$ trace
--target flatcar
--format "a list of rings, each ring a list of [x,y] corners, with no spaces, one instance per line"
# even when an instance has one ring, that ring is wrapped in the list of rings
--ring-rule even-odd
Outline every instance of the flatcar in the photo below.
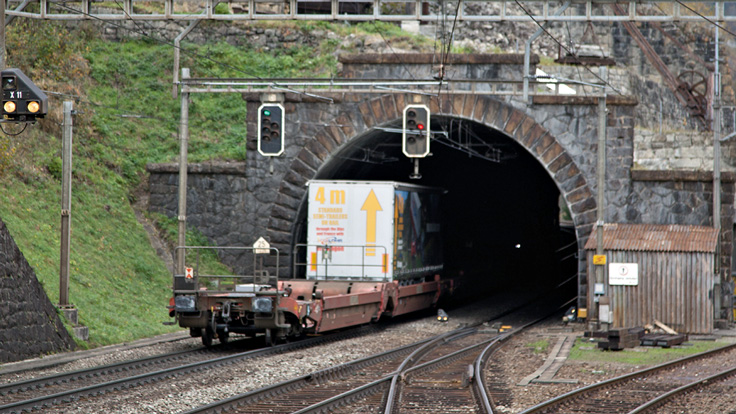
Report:
[[[281,254],[262,239],[251,247],[186,247],[186,273],[174,275],[173,296],[169,303],[170,314],[181,327],[189,328],[192,336],[201,337],[204,345],[211,346],[215,338],[225,343],[231,333],[250,335],[263,334],[267,343],[272,344],[280,339],[329,331],[372,322],[436,306],[440,296],[452,291],[452,280],[441,278],[443,266],[440,204],[443,192],[439,189],[389,181],[336,181],[314,180],[308,183],[308,208],[307,243],[294,245],[292,279],[279,280],[278,271],[272,275],[260,265],[266,256],[277,256]],[[209,249],[224,250],[245,250],[255,255],[252,273],[243,275],[212,275],[200,270],[200,254]]]

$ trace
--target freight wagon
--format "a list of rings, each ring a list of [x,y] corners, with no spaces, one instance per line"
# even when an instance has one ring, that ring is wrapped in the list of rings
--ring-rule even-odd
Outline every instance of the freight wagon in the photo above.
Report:
[[[215,338],[225,343],[231,333],[251,335],[264,334],[267,343],[308,333],[319,333],[372,322],[434,306],[442,294],[452,291],[452,280],[441,280],[442,262],[441,212],[440,207],[442,190],[396,182],[340,181],[315,181],[308,183],[308,232],[306,244],[296,244],[292,253],[292,275],[301,274],[301,278],[278,280],[278,267],[272,276],[262,265],[265,256],[275,256],[278,264],[280,252],[261,239],[251,247],[185,247],[187,268],[184,274],[175,274],[173,296],[169,304],[170,313],[181,327],[189,328],[192,336],[201,336],[204,344],[209,347]],[[254,255],[253,268],[248,274],[236,275],[210,274],[202,269],[200,257],[209,250],[244,250]]]

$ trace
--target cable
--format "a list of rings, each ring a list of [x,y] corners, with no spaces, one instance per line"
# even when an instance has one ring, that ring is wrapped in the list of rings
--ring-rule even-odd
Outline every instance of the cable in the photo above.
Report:
[[[736,33],[733,32],[714,21],[688,6],[686,4],[679,0],[675,0],[675,2],[684,7],[693,13],[715,26],[729,34],[735,37],[736,37]]]
[[[139,34],[156,42],[173,47],[188,55],[207,60],[219,65],[247,75],[254,79],[265,80],[261,77],[253,74],[245,70],[211,58],[193,51],[178,47],[169,41],[159,39],[143,32],[139,32],[125,27],[123,25],[117,24],[101,19],[97,16],[74,9],[58,3],[53,3],[51,4],[62,9],[86,16],[106,24],[127,30],[131,30]],[[301,91],[283,87],[278,85],[276,82],[272,82],[273,87],[283,90],[283,91],[316,98],[332,102],[332,98],[325,98],[318,95],[309,94]]]
[[[375,21],[371,22],[373,23],[374,27],[386,45],[390,48],[393,55],[397,58],[399,62],[406,72],[412,79],[413,80],[417,80],[414,76],[404,63],[399,56],[395,51],[392,46],[383,35],[380,30]]]
[[[441,95],[442,87],[444,79],[446,72],[446,68],[449,57],[450,52],[455,30],[460,7],[462,1],[457,1],[457,2],[452,29],[451,28],[449,39],[447,39],[447,43],[446,48],[443,43],[443,49],[444,49],[440,67],[440,72],[438,75],[440,83],[439,82],[438,89],[437,98],[439,104],[439,99]]]
[[[207,60],[221,66],[231,69],[235,71],[249,76],[254,79],[262,80],[264,79],[260,77],[240,68],[235,67],[226,63],[218,61],[209,57],[193,51],[180,47],[179,47],[167,40],[163,40],[147,34],[146,33],[125,27],[121,24],[110,21],[104,20],[94,15],[77,10],[58,3],[52,3],[53,6],[69,11],[94,19],[102,23],[126,30],[130,30],[137,33],[142,36],[164,45],[179,49],[181,52],[196,58]]]
[[[29,123],[27,121],[24,125],[23,129],[17,133],[8,133],[2,126],[2,124],[0,124],[0,131],[2,131],[5,135],[12,136],[17,136],[23,133],[26,129]]]
[[[140,33],[144,35],[144,36],[148,36],[140,27],[137,21],[131,17],[125,9],[124,6],[120,4],[118,0],[115,0],[115,4],[119,6],[128,19],[132,21],[135,26],[139,29]]]
[[[85,104],[96,107],[118,111],[123,111],[122,108],[105,105],[94,102],[80,96],[72,94],[43,90],[45,94],[53,96],[66,97],[72,98],[77,104]],[[178,121],[175,121],[169,118],[163,118],[145,114],[127,114],[123,113],[118,115],[111,115],[124,118],[151,119],[169,123],[173,123],[178,125]]]
[[[569,22],[565,21],[565,26],[571,45],[575,45],[574,44],[572,40],[572,34],[570,28]],[[578,78],[582,81],[583,80],[583,76],[580,70],[580,69],[579,65],[575,65],[575,69],[577,73]],[[584,88],[582,88],[583,95],[587,97],[589,96],[587,90]],[[584,41],[585,32],[584,32],[582,37]],[[594,30],[593,33],[594,35]]]
[[[453,24],[445,51],[445,55],[443,61],[443,65],[446,64],[450,53],[452,44],[454,37],[454,33],[457,23],[460,6],[462,2],[458,0],[455,12]]]
[[[534,17],[527,9],[522,6],[519,0],[514,0],[518,7],[532,20],[536,23],[538,27],[570,55],[574,57],[581,66],[582,66],[603,84],[608,87],[617,94],[622,96],[625,95],[606,80],[602,78],[597,74],[587,65],[578,59],[576,55],[572,53],[570,49],[564,45],[554,36],[541,24]]]

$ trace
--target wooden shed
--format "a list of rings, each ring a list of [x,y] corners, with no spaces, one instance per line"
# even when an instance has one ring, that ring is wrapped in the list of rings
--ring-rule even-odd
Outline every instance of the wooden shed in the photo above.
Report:
[[[612,328],[642,326],[658,320],[683,333],[711,333],[714,325],[713,287],[716,280],[715,269],[718,234],[716,229],[711,227],[679,225],[623,224],[604,224],[603,247],[607,262],[604,266],[604,294],[602,303],[609,302],[610,312],[602,317],[609,319]],[[596,273],[593,257],[596,250],[596,233],[594,229],[585,246],[588,266],[588,310],[593,308]]]

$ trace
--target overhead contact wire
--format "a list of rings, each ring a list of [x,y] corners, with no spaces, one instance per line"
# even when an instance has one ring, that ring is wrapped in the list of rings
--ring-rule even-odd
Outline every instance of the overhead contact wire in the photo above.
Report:
[[[100,22],[120,28],[133,31],[145,37],[162,44],[170,46],[179,50],[184,53],[193,57],[207,60],[223,67],[231,69],[237,72],[245,74],[253,79],[266,81],[263,78],[245,70],[234,66],[211,58],[196,52],[177,46],[169,41],[160,39],[142,32],[126,28],[122,25],[107,21],[91,14],[80,11],[66,6],[62,4],[54,3],[52,5],[71,12],[89,17]],[[289,92],[293,93],[327,100],[332,102],[332,99],[319,96],[280,86],[276,82],[272,82],[273,87]]]
[[[596,73],[587,65],[583,62],[578,59],[576,55],[572,53],[570,49],[564,45],[553,35],[537,20],[534,17],[518,0],[514,0],[518,7],[548,36],[563,49],[569,54],[577,59],[579,64],[585,68],[589,72],[604,85],[608,87],[617,94],[623,96],[624,94],[606,80]]]

